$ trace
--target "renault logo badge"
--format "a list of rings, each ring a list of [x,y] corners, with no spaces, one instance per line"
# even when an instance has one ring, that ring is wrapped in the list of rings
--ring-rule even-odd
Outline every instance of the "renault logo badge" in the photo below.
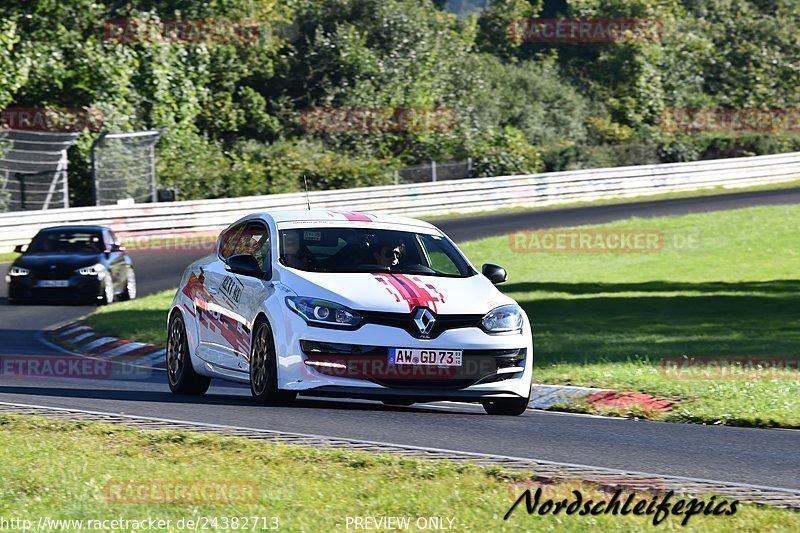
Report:
[[[419,308],[414,315],[414,322],[418,329],[421,335],[426,336],[432,332],[436,321],[434,314],[428,308]]]

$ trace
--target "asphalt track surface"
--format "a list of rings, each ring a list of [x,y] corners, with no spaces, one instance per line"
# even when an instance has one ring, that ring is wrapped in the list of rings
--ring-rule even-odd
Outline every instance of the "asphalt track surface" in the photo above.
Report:
[[[216,381],[204,398],[188,399],[170,395],[163,372],[153,371],[141,375],[99,380],[0,378],[0,402],[79,409],[329,436],[472,452],[496,454],[651,473],[800,490],[800,432],[795,431],[658,423],[529,410],[522,417],[496,417],[485,415],[479,406],[449,403],[421,404],[409,408],[387,407],[375,402],[302,398],[292,407],[263,407],[250,403],[248,388]],[[750,192],[682,199],[660,200],[600,206],[549,209],[434,220],[435,224],[457,241],[507,234],[519,230],[601,223],[633,217],[649,217],[712,211],[752,206],[800,203],[800,188],[783,190]],[[60,353],[42,339],[41,331],[55,324],[80,317],[94,309],[88,306],[7,306],[5,280],[0,283],[0,357],[18,355],[54,355]],[[184,267],[201,253],[133,252],[141,296],[176,286]],[[0,272],[5,273],[6,265],[0,265]]]

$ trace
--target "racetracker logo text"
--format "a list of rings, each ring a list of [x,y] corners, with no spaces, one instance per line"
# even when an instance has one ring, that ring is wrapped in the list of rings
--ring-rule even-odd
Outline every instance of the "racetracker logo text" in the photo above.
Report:
[[[660,373],[668,379],[681,380],[737,380],[744,381],[767,380],[781,380],[800,381],[800,357],[756,356],[682,356],[663,357],[660,362]]]
[[[642,19],[634,18],[618,19],[604,18],[590,19],[568,18],[556,19],[534,18],[512,19],[508,26],[508,33],[509,39],[515,42],[557,43],[574,43],[627,42],[657,42],[661,40],[664,31],[662,22],[655,19]]]
[[[104,23],[104,41],[114,43],[247,43],[257,41],[261,34],[261,28],[258,22],[247,20],[225,20],[221,19],[187,20],[152,20],[131,19],[127,20],[109,20]]]
[[[389,133],[412,132],[439,132],[452,130],[455,126],[456,116],[455,110],[447,108],[435,109],[407,108],[314,108],[301,111],[300,122],[303,129],[309,133],[360,132],[382,132]]]
[[[102,114],[99,109],[89,108],[32,108],[12,107],[0,110],[0,127],[16,130],[47,132],[80,132],[85,130],[96,131],[101,129],[103,122]]]
[[[104,495],[106,503],[115,504],[245,504],[257,502],[259,493],[258,485],[253,481],[197,480],[178,481],[156,480],[111,480],[104,486]]]
[[[541,230],[537,231],[516,232],[509,235],[509,245],[512,252],[521,253],[652,253],[661,250],[664,246],[664,236],[662,232],[657,230]]]

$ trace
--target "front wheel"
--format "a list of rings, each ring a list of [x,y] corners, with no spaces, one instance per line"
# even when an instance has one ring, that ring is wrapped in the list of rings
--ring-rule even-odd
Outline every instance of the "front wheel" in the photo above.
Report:
[[[277,358],[272,330],[266,320],[260,318],[255,325],[251,349],[250,368],[250,379],[251,393],[255,401],[262,404],[289,404],[296,398],[296,393],[278,389],[277,364]]]
[[[120,299],[124,301],[132,300],[136,298],[137,290],[136,280],[135,273],[133,267],[129,266],[127,268],[126,284]]]
[[[113,280],[111,278],[110,274],[107,273],[103,280],[102,285],[103,293],[99,300],[100,305],[108,305],[114,302],[115,297]]]
[[[529,398],[505,398],[483,402],[483,407],[487,414],[494,415],[517,416],[523,414],[528,407],[529,402]]]
[[[198,374],[193,368],[189,352],[185,326],[182,316],[176,312],[170,320],[168,328],[168,335],[166,355],[166,366],[169,385],[171,391],[176,394],[195,395],[203,395],[209,387],[211,378]]]

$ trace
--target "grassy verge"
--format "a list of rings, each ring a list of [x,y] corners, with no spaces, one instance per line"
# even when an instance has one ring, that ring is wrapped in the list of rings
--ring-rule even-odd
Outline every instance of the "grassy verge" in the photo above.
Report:
[[[800,374],[795,370],[776,371],[774,380],[690,380],[674,379],[659,366],[663,358],[686,356],[770,356],[796,361],[800,351],[800,284],[798,277],[800,230],[795,223],[800,213],[799,206],[763,207],[687,216],[622,221],[597,228],[629,230],[658,230],[664,235],[663,248],[651,253],[527,253],[513,250],[513,238],[496,238],[466,243],[462,249],[477,263],[490,260],[504,265],[510,273],[510,281],[500,287],[523,305],[534,323],[536,379],[541,382],[594,386],[640,391],[676,399],[681,402],[667,420],[723,424],[800,427]]]
[[[105,335],[159,345],[166,345],[166,320],[167,312],[175,294],[175,289],[170,289],[143,298],[122,302],[109,306],[100,307],[87,317],[86,321],[91,327]]]
[[[318,531],[345,530],[348,517],[411,517],[412,523],[419,517],[441,517],[452,520],[454,530],[475,531],[594,529],[636,531],[651,529],[651,516],[526,515],[523,504],[505,522],[502,518],[517,495],[515,488],[523,476],[498,469],[446,462],[258,442],[242,438],[212,436],[186,432],[142,431],[104,424],[63,422],[40,417],[0,416],[0,473],[4,482],[0,497],[0,515],[4,519],[37,520],[41,517],[76,520],[137,519],[173,520],[169,531],[182,530],[176,525],[180,519],[248,517],[276,517],[281,531]],[[800,514],[789,511],[740,505],[732,516],[692,516],[688,530],[799,530]],[[136,500],[159,498],[158,487],[245,481],[250,488],[239,498],[232,492],[210,504],[197,490],[192,503],[124,503],[130,494]],[[661,524],[670,529],[680,529],[681,516],[670,516]],[[548,488],[552,494],[569,494],[557,486]],[[116,531],[128,531],[134,527],[118,527]],[[221,526],[209,529],[232,530]]]
[[[767,356],[796,361],[800,353],[800,284],[798,277],[800,231],[794,222],[800,215],[800,206],[754,208],[678,217],[622,221],[592,228],[659,231],[663,236],[663,247],[651,253],[521,253],[512,249],[513,240],[503,237],[465,243],[462,248],[475,264],[494,261],[507,267],[511,279],[500,288],[520,302],[534,322],[536,380],[543,383],[582,385],[644,392],[678,402],[671,414],[610,410],[607,414],[656,417],[669,421],[755,426],[800,427],[800,373],[795,369],[776,371],[772,379],[677,379],[661,368],[662,360],[686,355],[696,357]],[[147,298],[103,308],[88,318],[91,325],[104,333],[163,345],[165,313],[174,290]],[[573,409],[596,411],[579,405]]]
[[[15,260],[20,254],[13,252],[7,252],[5,253],[0,253],[0,263],[9,263]]]

